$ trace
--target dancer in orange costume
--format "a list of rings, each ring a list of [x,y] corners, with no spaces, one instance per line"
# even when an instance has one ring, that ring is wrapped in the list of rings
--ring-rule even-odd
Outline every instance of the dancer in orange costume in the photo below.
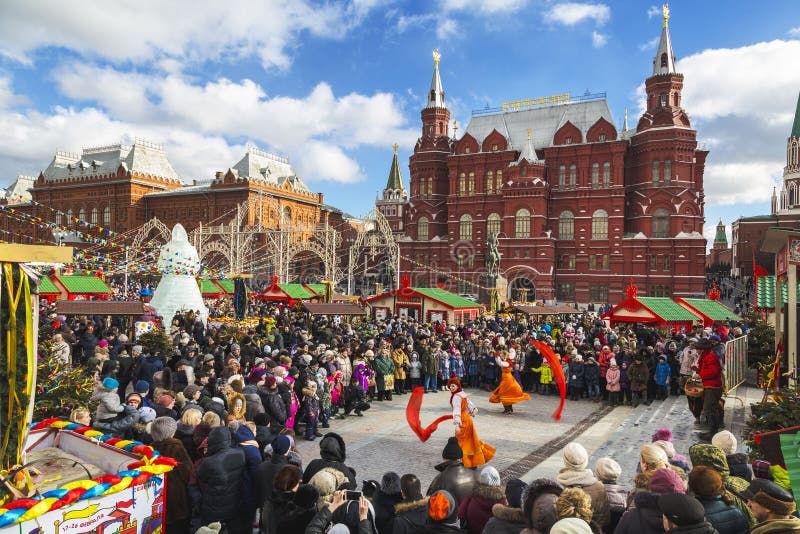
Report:
[[[453,410],[453,420],[456,427],[455,436],[463,453],[463,465],[467,468],[479,467],[489,462],[495,454],[496,450],[492,447],[482,442],[477,436],[472,417],[476,413],[477,409],[462,390],[459,378],[450,378],[448,382],[448,388],[451,392],[450,404]]]
[[[512,374],[512,369],[515,362],[516,352],[512,347],[508,352],[503,351],[500,354],[506,358],[496,357],[496,361],[502,370],[502,374],[500,383],[490,396],[489,401],[493,403],[502,403],[504,407],[504,414],[508,414],[513,413],[513,404],[530,399],[529,395],[523,392],[521,387]]]

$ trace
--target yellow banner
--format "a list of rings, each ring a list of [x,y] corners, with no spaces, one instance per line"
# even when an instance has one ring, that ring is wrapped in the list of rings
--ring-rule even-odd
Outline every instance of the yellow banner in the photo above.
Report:
[[[500,108],[504,111],[518,111],[518,110],[549,105],[561,104],[570,102],[570,94],[568,93],[539,97],[531,99],[526,99],[502,103]]]

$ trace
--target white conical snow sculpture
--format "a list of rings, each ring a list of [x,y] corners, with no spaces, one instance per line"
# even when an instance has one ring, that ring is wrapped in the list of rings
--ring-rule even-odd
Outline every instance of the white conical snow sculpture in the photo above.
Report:
[[[182,224],[176,224],[173,229],[170,241],[161,247],[157,264],[157,269],[161,272],[162,276],[150,303],[163,319],[165,328],[169,327],[176,312],[193,310],[198,312],[204,324],[208,316],[208,310],[202,298],[196,278],[200,268],[200,262],[196,248],[189,243],[187,234]]]

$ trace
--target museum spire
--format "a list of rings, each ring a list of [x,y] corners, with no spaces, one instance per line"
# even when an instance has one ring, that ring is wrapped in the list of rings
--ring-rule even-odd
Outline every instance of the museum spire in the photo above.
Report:
[[[398,150],[399,146],[396,142],[393,146],[394,152],[393,158],[387,183],[386,190],[404,191],[404,188],[398,158]]]
[[[672,48],[668,22],[670,14],[669,5],[665,3],[662,8],[663,20],[663,26],[658,49],[653,61],[653,76],[665,74],[673,74],[677,72],[675,66],[675,57]]]
[[[444,93],[439,71],[440,54],[437,48],[433,53],[434,69],[430,88],[428,96],[427,108],[441,108],[445,107],[444,102]]]

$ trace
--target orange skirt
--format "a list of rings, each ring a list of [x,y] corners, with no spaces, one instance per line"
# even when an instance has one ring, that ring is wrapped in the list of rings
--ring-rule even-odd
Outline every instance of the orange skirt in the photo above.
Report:
[[[490,396],[488,400],[492,403],[501,403],[505,406],[507,406],[530,399],[530,395],[522,391],[522,389],[511,373],[511,366],[503,368],[500,383]]]
[[[481,441],[477,435],[472,418],[467,410],[462,409],[461,414],[461,428],[456,430],[456,438],[462,451],[463,455],[462,461],[464,466],[468,468],[477,467],[488,463],[494,456],[496,452],[495,448]]]

